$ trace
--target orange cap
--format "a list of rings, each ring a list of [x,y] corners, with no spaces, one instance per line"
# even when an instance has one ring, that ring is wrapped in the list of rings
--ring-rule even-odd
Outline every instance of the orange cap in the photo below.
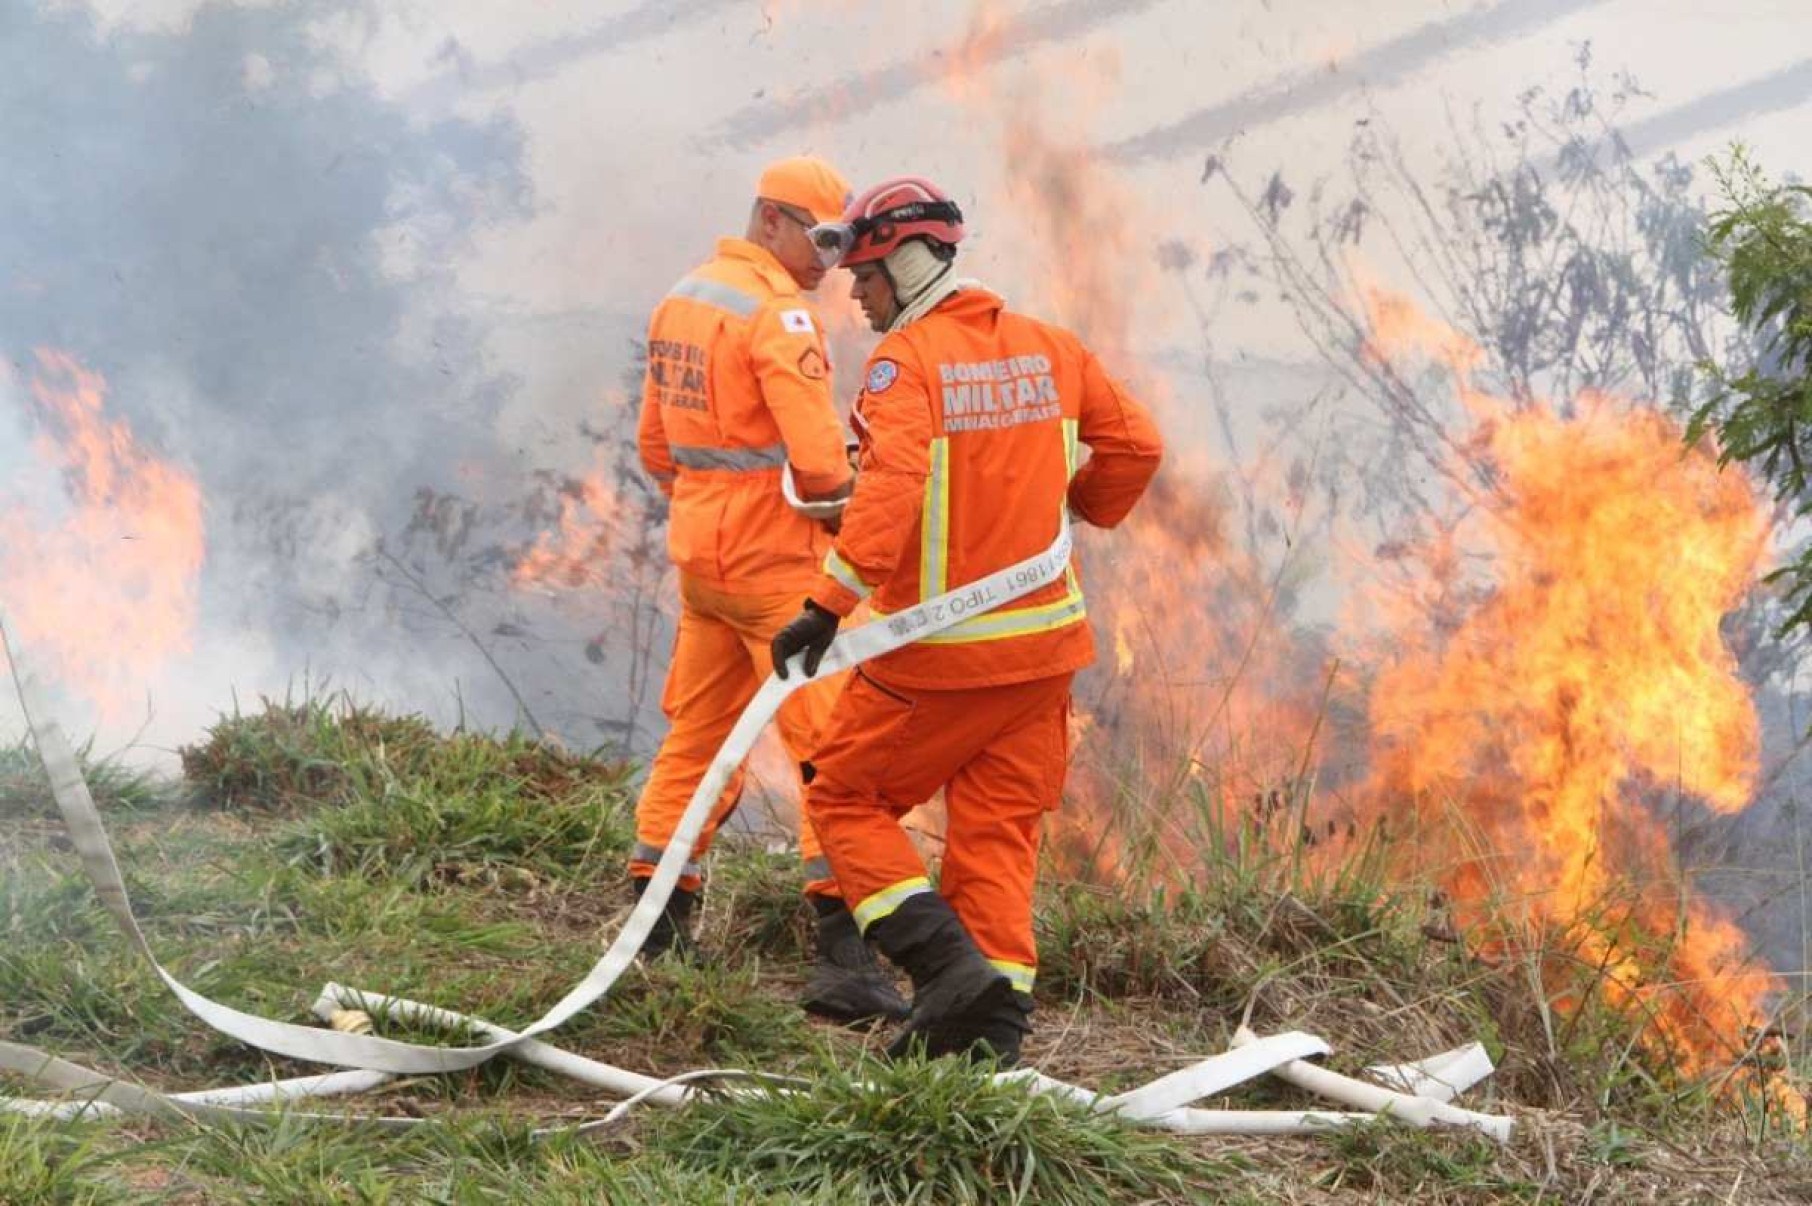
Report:
[[[763,171],[757,185],[757,197],[805,210],[819,222],[837,222],[853,197],[849,182],[827,162],[814,156],[799,156],[775,161]]]

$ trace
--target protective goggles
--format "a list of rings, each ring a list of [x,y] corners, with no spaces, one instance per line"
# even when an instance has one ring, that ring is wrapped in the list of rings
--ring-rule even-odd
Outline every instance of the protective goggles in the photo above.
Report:
[[[837,267],[844,255],[852,249],[858,236],[855,223],[834,222],[817,224],[809,228],[805,233],[815,249],[819,265],[827,270]]]
[[[854,249],[858,241],[871,234],[876,242],[889,243],[900,225],[918,222],[941,222],[959,223],[963,220],[960,209],[953,201],[916,201],[875,215],[857,218],[852,222],[827,222],[810,227],[806,232],[816,251],[819,262],[826,269],[834,268]]]

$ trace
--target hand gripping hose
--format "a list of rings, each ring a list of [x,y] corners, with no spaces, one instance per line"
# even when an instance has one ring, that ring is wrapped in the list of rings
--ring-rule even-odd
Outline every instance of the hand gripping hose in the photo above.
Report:
[[[185,986],[158,962],[132,911],[120,870],[71,746],[52,715],[36,677],[22,664],[21,651],[4,617],[0,615],[0,637],[55,800],[102,904],[167,987],[192,1014],[217,1031],[265,1051],[307,1061],[398,1074],[443,1073],[471,1068],[559,1026],[600,999],[635,958],[666,903],[712,806],[784,699],[809,681],[795,660],[789,679],[770,675],[743,712],[694,793],[649,882],[618,935],[587,975],[540,1019],[489,1044],[472,1047],[424,1045],[267,1019],[223,1005]],[[884,654],[1025,595],[1059,578],[1070,561],[1072,533],[1066,521],[1051,546],[1034,556],[974,582],[838,636],[822,659],[819,673],[825,676]]]

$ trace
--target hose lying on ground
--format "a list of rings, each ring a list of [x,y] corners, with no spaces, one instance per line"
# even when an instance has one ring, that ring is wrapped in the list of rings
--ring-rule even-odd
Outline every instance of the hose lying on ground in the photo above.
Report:
[[[133,914],[120,870],[73,750],[46,704],[44,689],[24,664],[16,636],[0,615],[0,641],[9,656],[12,676],[55,800],[96,894],[128,940],[185,1008],[213,1029],[269,1053],[383,1075],[441,1073],[469,1069],[505,1053],[531,1062],[581,1060],[538,1040],[604,996],[636,956],[671,894],[712,806],[784,699],[808,681],[800,671],[785,680],[770,675],[738,720],[698,786],[644,891],[613,942],[583,979],[539,1019],[517,1031],[462,1017],[491,1042],[461,1047],[409,1043],[361,1032],[364,1026],[324,1029],[260,1017],[218,1003],[184,985],[159,963]],[[1065,572],[1072,546],[1067,522],[1051,546],[1036,556],[899,613],[838,635],[822,661],[819,674],[830,675],[911,643],[1034,591]],[[1301,1062],[1300,1055],[1327,1051],[1320,1040],[1291,1034],[1258,1041],[1266,1054],[1228,1052],[1133,1092],[1106,1099],[1032,1075],[1027,1084],[1086,1097],[1100,1107],[1142,1122],[1181,1114],[1179,1095],[1198,1084],[1213,1085],[1188,1100],[1221,1090],[1228,1069],[1270,1063],[1251,1074]],[[237,1117],[249,1112],[198,1094],[165,1095],[109,1078],[17,1044],[0,1044],[0,1067],[130,1112]],[[631,1097],[677,1104],[689,1095],[676,1081],[663,1081],[584,1060]],[[312,1091],[302,1081],[218,1091],[230,1101],[285,1101],[341,1083],[315,1078]],[[1421,1124],[1455,1121],[1418,1108],[1396,1115]],[[0,1101],[0,1108],[52,1109],[45,1104]],[[1509,1120],[1491,1119],[1486,1133],[1508,1132]],[[1396,1094],[1404,1102],[1440,1103]],[[397,1126],[420,1120],[394,1119]]]

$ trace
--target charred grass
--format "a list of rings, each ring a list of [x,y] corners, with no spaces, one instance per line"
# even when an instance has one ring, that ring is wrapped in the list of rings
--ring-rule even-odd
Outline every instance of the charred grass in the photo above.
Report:
[[[715,857],[699,928],[708,961],[642,966],[554,1038],[564,1047],[650,1074],[726,1065],[809,1077],[813,1090],[733,1096],[672,1112],[644,1108],[592,1135],[529,1136],[607,1112],[608,1096],[503,1059],[459,1076],[401,1079],[352,1103],[354,1112],[432,1115],[443,1124],[400,1135],[292,1119],[246,1128],[127,1121],[64,1123],[0,1116],[0,1202],[687,1201],[1361,1202],[1797,1201],[1812,1191],[1803,1131],[1780,1113],[1805,1070],[1792,1051],[1758,1046],[1721,1078],[1684,1076],[1644,1019],[1562,933],[1527,927],[1487,957],[1454,934],[1439,898],[1422,885],[1389,883],[1377,851],[1363,846],[1324,874],[1271,814],[1225,819],[1200,792],[1120,825],[1123,847],[1113,865],[1049,867],[1037,911],[1043,960],[1029,1061],[1047,1074],[1112,1092],[1224,1049],[1236,1026],[1321,1033],[1345,1073],[1484,1040],[1500,1069],[1467,1103],[1517,1116],[1519,1137],[1506,1149],[1467,1135],[1372,1127],[1307,1139],[1188,1139],[1130,1130],[949,1064],[888,1066],[871,1058],[884,1037],[809,1022],[794,1004],[811,946],[792,856],[727,842]],[[226,718],[183,755],[185,780],[167,784],[96,761],[92,783],[122,858],[135,911],[160,958],[189,984],[236,1007],[299,1023],[325,980],[430,1002],[509,1024],[542,1014],[593,962],[629,905],[620,870],[631,835],[629,769],[613,759],[552,749],[518,735],[443,734],[338,697],[277,703]],[[128,948],[87,887],[25,748],[0,757],[0,1035],[169,1091],[317,1072],[216,1037],[188,1016]],[[1280,1082],[1259,1082],[1210,1107],[1325,1108]]]

